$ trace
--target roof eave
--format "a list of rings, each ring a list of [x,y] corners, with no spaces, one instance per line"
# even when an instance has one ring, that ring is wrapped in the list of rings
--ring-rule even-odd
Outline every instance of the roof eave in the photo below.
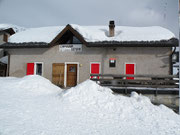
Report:
[[[41,42],[32,42],[18,43],[11,43],[7,42],[9,43],[5,43],[1,45],[0,44],[0,48],[8,49],[23,48],[49,48],[50,46],[50,44],[49,43]]]
[[[171,38],[170,40],[152,41],[125,41],[121,42],[111,41],[95,42],[88,42],[87,47],[177,47],[179,44],[179,40],[175,38]]]

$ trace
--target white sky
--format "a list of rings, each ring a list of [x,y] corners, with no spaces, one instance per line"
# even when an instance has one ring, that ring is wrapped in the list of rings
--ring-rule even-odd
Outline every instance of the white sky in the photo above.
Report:
[[[171,30],[177,36],[179,35],[178,26],[178,0],[0,0],[0,23],[8,23],[26,27],[37,27],[57,25],[65,25],[69,23],[84,25],[108,25],[110,19],[115,20],[116,25],[137,26],[153,26],[155,25],[162,26]]]

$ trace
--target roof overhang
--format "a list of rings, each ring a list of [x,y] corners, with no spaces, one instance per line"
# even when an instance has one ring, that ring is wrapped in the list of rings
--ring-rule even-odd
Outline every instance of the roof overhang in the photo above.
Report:
[[[0,48],[13,48],[11,49],[16,48],[48,48],[51,46],[47,43],[41,42],[30,42],[26,43],[5,43],[1,45],[0,44]]]
[[[102,42],[88,42],[87,47],[177,47],[179,44],[179,40],[175,38],[173,38],[169,40],[153,41],[131,41],[127,42],[129,41],[118,42],[114,41],[110,42],[106,41]]]

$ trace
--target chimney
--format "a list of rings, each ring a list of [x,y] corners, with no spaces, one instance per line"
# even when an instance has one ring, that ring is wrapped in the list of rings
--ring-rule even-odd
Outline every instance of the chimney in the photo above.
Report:
[[[115,28],[114,30],[115,26],[115,22],[113,21],[109,21],[109,37],[113,37],[115,34]]]

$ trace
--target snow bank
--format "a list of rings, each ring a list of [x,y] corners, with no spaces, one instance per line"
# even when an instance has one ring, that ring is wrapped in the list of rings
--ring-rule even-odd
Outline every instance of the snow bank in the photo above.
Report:
[[[115,29],[115,36],[113,37],[109,37],[109,27],[107,26],[80,26],[75,24],[71,24],[72,27],[82,35],[87,42],[93,42],[112,41],[153,41],[168,40],[172,38],[175,38],[175,36],[172,32],[165,28],[159,26],[143,27],[134,27],[120,26],[116,26]]]
[[[57,87],[52,85],[48,80],[38,76],[29,76],[22,78],[0,78],[0,126],[0,134],[5,135],[13,134],[14,135],[60,135],[69,135],[74,134],[82,135],[86,134],[101,135],[99,134],[108,135],[135,135],[133,134],[142,135],[179,135],[180,131],[180,117],[171,110],[162,105],[158,106],[153,105],[148,98],[133,92],[130,97],[127,97],[114,94],[110,89],[102,87],[89,80],[86,81],[73,88],[63,91]]]
[[[65,26],[56,26],[52,27],[46,27],[36,28],[32,28],[26,29],[26,30],[15,34],[10,37],[8,42],[15,43],[32,42],[43,42],[50,43],[61,31],[64,27]]]
[[[47,94],[48,94],[59,91],[60,90],[59,87],[58,87],[54,85],[48,80],[40,76],[36,75],[28,75],[30,76],[26,76],[22,78],[14,78],[10,77],[4,78],[0,78],[0,84],[1,84],[0,88],[3,89],[11,89],[15,91],[16,92],[23,92],[28,93],[28,92],[32,94],[32,93],[35,94],[39,95],[44,94],[42,95]]]

